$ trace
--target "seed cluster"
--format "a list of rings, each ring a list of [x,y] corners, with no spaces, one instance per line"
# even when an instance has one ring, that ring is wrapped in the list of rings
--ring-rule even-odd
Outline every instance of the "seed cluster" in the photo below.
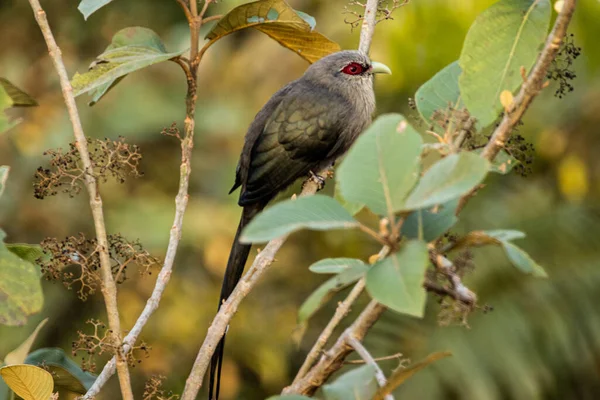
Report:
[[[555,92],[556,97],[561,98],[574,90],[572,82],[576,77],[575,72],[571,69],[573,63],[581,54],[582,49],[574,44],[574,34],[570,33],[564,40],[556,58],[553,60],[547,73],[547,77],[548,79],[557,81],[559,85]]]

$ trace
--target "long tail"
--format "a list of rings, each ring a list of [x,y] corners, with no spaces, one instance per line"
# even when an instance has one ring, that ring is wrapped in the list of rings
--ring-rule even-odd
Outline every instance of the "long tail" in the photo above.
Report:
[[[254,216],[264,208],[265,204],[255,204],[244,207],[242,213],[238,227],[230,253],[225,274],[224,276],[218,308],[220,308],[224,300],[228,298],[241,278],[251,247],[251,245],[239,243],[242,230],[251,220]],[[224,354],[225,334],[217,346],[211,360],[209,388],[209,400],[218,400],[219,396],[222,362]]]

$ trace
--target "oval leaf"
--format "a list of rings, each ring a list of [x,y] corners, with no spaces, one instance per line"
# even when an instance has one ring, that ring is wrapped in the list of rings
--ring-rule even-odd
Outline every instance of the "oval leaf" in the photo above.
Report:
[[[79,5],[78,9],[83,15],[86,21],[90,15],[102,7],[113,1],[114,0],[82,0]]]
[[[240,241],[246,243],[265,242],[301,229],[325,230],[336,229],[344,229],[356,227],[358,223],[338,202],[329,197],[321,195],[315,195],[281,202],[267,209],[255,217],[243,231]]]
[[[525,233],[519,231],[513,230],[487,230],[481,232],[484,234],[500,241],[511,241],[511,240],[524,238],[526,237]]]
[[[41,368],[29,365],[12,365],[0,368],[0,374],[8,386],[19,396],[25,400],[48,400],[52,394],[53,390],[53,384],[52,375],[48,372]]]
[[[314,19],[307,14],[295,11],[284,0],[262,0],[241,5],[235,8],[223,17],[205,37],[213,42],[227,35],[245,28],[254,28],[266,34],[285,47],[293,51],[311,63],[325,56],[341,49],[339,45],[317,32],[313,31],[315,24]]]
[[[460,90],[464,102],[473,116],[477,118],[482,127],[488,126],[495,120],[502,109],[499,96],[503,90],[513,92],[522,85],[521,66],[529,71],[537,59],[539,50],[545,41],[550,21],[551,10],[549,0],[503,0],[497,2],[480,14],[470,28],[465,40],[459,62],[463,71],[459,80]]]
[[[91,387],[97,377],[94,375],[82,370],[80,366],[69,358],[61,348],[43,348],[35,351],[28,355],[25,361],[26,364],[37,365],[44,365],[52,373],[55,387],[79,394],[85,394]]]
[[[382,215],[388,215],[403,208],[405,199],[407,195],[414,185],[418,178],[422,140],[419,134],[408,124],[403,116],[399,114],[388,114],[379,117],[357,140],[337,170],[336,177],[342,197],[355,203],[364,204],[375,213]]]
[[[426,293],[423,285],[425,278],[425,273],[428,263],[428,254],[427,245],[420,241],[407,241],[398,252],[373,265],[366,274],[366,287],[371,297],[389,308],[402,313],[418,317],[423,317],[426,298]]]
[[[378,389],[378,384],[375,375],[375,368],[371,365],[365,365],[354,369],[342,375],[335,382],[323,386],[323,391],[326,400],[371,400]]]
[[[327,258],[319,261],[313,264],[309,268],[309,270],[315,273],[324,274],[335,274],[340,273],[351,268],[365,266],[365,264],[362,260],[350,258]]]
[[[3,242],[4,234],[0,229],[0,323],[8,325],[22,325],[26,323],[27,317],[40,311],[43,304],[43,296],[40,279],[41,275],[39,268],[35,265],[22,259],[10,251]]]
[[[517,246],[507,241],[502,241],[502,244],[507,256],[514,266],[526,274],[530,274],[536,277],[540,277],[547,278],[547,275],[543,268],[539,265],[523,250]]]
[[[114,35],[111,43],[102,54],[98,56],[87,72],[83,74],[76,73],[71,82],[75,96],[94,90],[92,104],[96,102],[109,90],[113,87],[125,76],[130,73],[160,62],[166,61],[183,53],[183,51],[169,53],[158,35],[150,29],[139,27],[130,27],[121,30]]]
[[[432,124],[432,116],[435,111],[440,111],[444,110],[450,106],[454,109],[460,109],[464,107],[460,92],[458,81],[462,71],[457,60],[441,70],[428,81],[419,88],[415,94],[415,102],[418,110],[422,118],[428,123]]]
[[[333,294],[345,288],[351,284],[359,280],[366,272],[370,268],[366,265],[361,263],[348,268],[324,283],[311,294],[304,302],[301,306],[298,312],[298,320],[299,324],[306,322],[311,316],[321,308],[321,306],[329,300]]]
[[[353,216],[360,212],[365,206],[364,204],[348,201],[341,195],[340,189],[340,185],[336,183],[334,191],[334,198]]]
[[[485,177],[489,168],[489,162],[473,153],[465,152],[457,154],[453,154],[442,159],[435,163],[423,176],[414,190],[406,200],[405,209],[409,210],[429,207],[455,199],[467,193],[481,182]]]

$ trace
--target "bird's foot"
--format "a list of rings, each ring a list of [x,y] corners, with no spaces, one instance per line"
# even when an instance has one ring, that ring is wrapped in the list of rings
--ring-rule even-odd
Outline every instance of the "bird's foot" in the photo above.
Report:
[[[316,174],[312,171],[309,171],[309,178],[305,183],[310,181],[314,182],[317,186],[317,190],[319,191],[323,189],[325,185],[325,178],[322,177]]]

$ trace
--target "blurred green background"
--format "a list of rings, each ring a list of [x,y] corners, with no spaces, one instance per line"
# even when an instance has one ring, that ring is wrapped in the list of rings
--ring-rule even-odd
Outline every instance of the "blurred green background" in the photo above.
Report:
[[[600,196],[600,45],[600,1],[581,0],[570,29],[583,52],[575,65],[575,91],[561,100],[554,97],[555,82],[537,99],[519,131],[536,148],[532,174],[524,178],[516,174],[489,177],[488,185],[468,204],[456,231],[502,228],[522,230],[529,235],[519,243],[549,272],[550,280],[536,280],[513,270],[500,249],[476,250],[476,268],[465,281],[493,311],[473,313],[465,326],[439,326],[440,304],[432,297],[424,321],[387,312],[366,338],[367,346],[376,357],[400,352],[415,361],[431,352],[448,350],[455,354],[418,374],[396,392],[401,399],[600,399],[600,214],[597,207]],[[301,75],[307,63],[258,32],[247,30],[223,39],[208,52],[200,68],[198,111],[189,206],[173,277],[160,305],[141,336],[153,349],[132,372],[136,393],[141,396],[145,379],[156,373],[168,376],[165,388],[180,392],[215,309],[223,271],[239,215],[236,194],[228,196],[245,130],[260,107],[279,87]],[[49,236],[60,237],[93,232],[86,196],[59,195],[42,201],[34,199],[32,185],[34,170],[48,161],[42,154],[47,148],[66,147],[73,137],[56,76],[27,1],[5,0],[0,1],[0,74],[36,98],[41,106],[16,112],[26,121],[0,137],[0,164],[12,166],[8,186],[0,204],[0,226],[8,233],[7,242],[37,243]],[[278,255],[275,267],[241,306],[228,335],[222,399],[260,399],[280,391],[293,378],[308,349],[334,309],[338,296],[313,318],[299,347],[293,342],[298,306],[325,277],[311,274],[306,267],[321,258],[340,256],[366,258],[378,248],[361,233],[347,231],[326,233],[304,232],[293,235]],[[184,119],[185,78],[174,63],[164,63],[131,75],[91,109],[84,95],[78,100],[86,134],[97,138],[121,136],[142,147],[144,177],[121,184],[110,182],[102,187],[108,230],[131,239],[138,238],[152,254],[163,257],[173,216],[180,155],[178,142],[159,134],[162,128]],[[394,74],[377,79],[378,113],[396,111],[418,118],[406,100],[438,70],[458,58],[464,37],[475,16],[493,2],[486,0],[414,0],[377,27],[371,57],[390,66]],[[74,0],[42,1],[71,75],[84,71],[97,54],[101,53],[117,30],[136,25],[153,28],[172,51],[188,47],[188,27],[176,2],[116,0],[84,21]],[[67,350],[88,317],[105,317],[99,295],[83,303],[59,283],[44,282],[45,310],[23,327],[0,327],[0,354],[2,358],[28,335],[42,318],[50,318],[34,347],[59,346]],[[356,48],[359,34],[344,23],[344,0],[290,0],[291,5],[316,17],[320,31],[346,48]],[[120,286],[119,299],[123,329],[131,327],[154,286],[154,275],[130,280]],[[224,13],[242,1],[224,0],[211,7],[210,14]],[[119,398],[116,376],[100,398]],[[397,366],[397,361],[386,361],[381,364],[387,372]],[[348,320],[367,302],[366,294]]]

